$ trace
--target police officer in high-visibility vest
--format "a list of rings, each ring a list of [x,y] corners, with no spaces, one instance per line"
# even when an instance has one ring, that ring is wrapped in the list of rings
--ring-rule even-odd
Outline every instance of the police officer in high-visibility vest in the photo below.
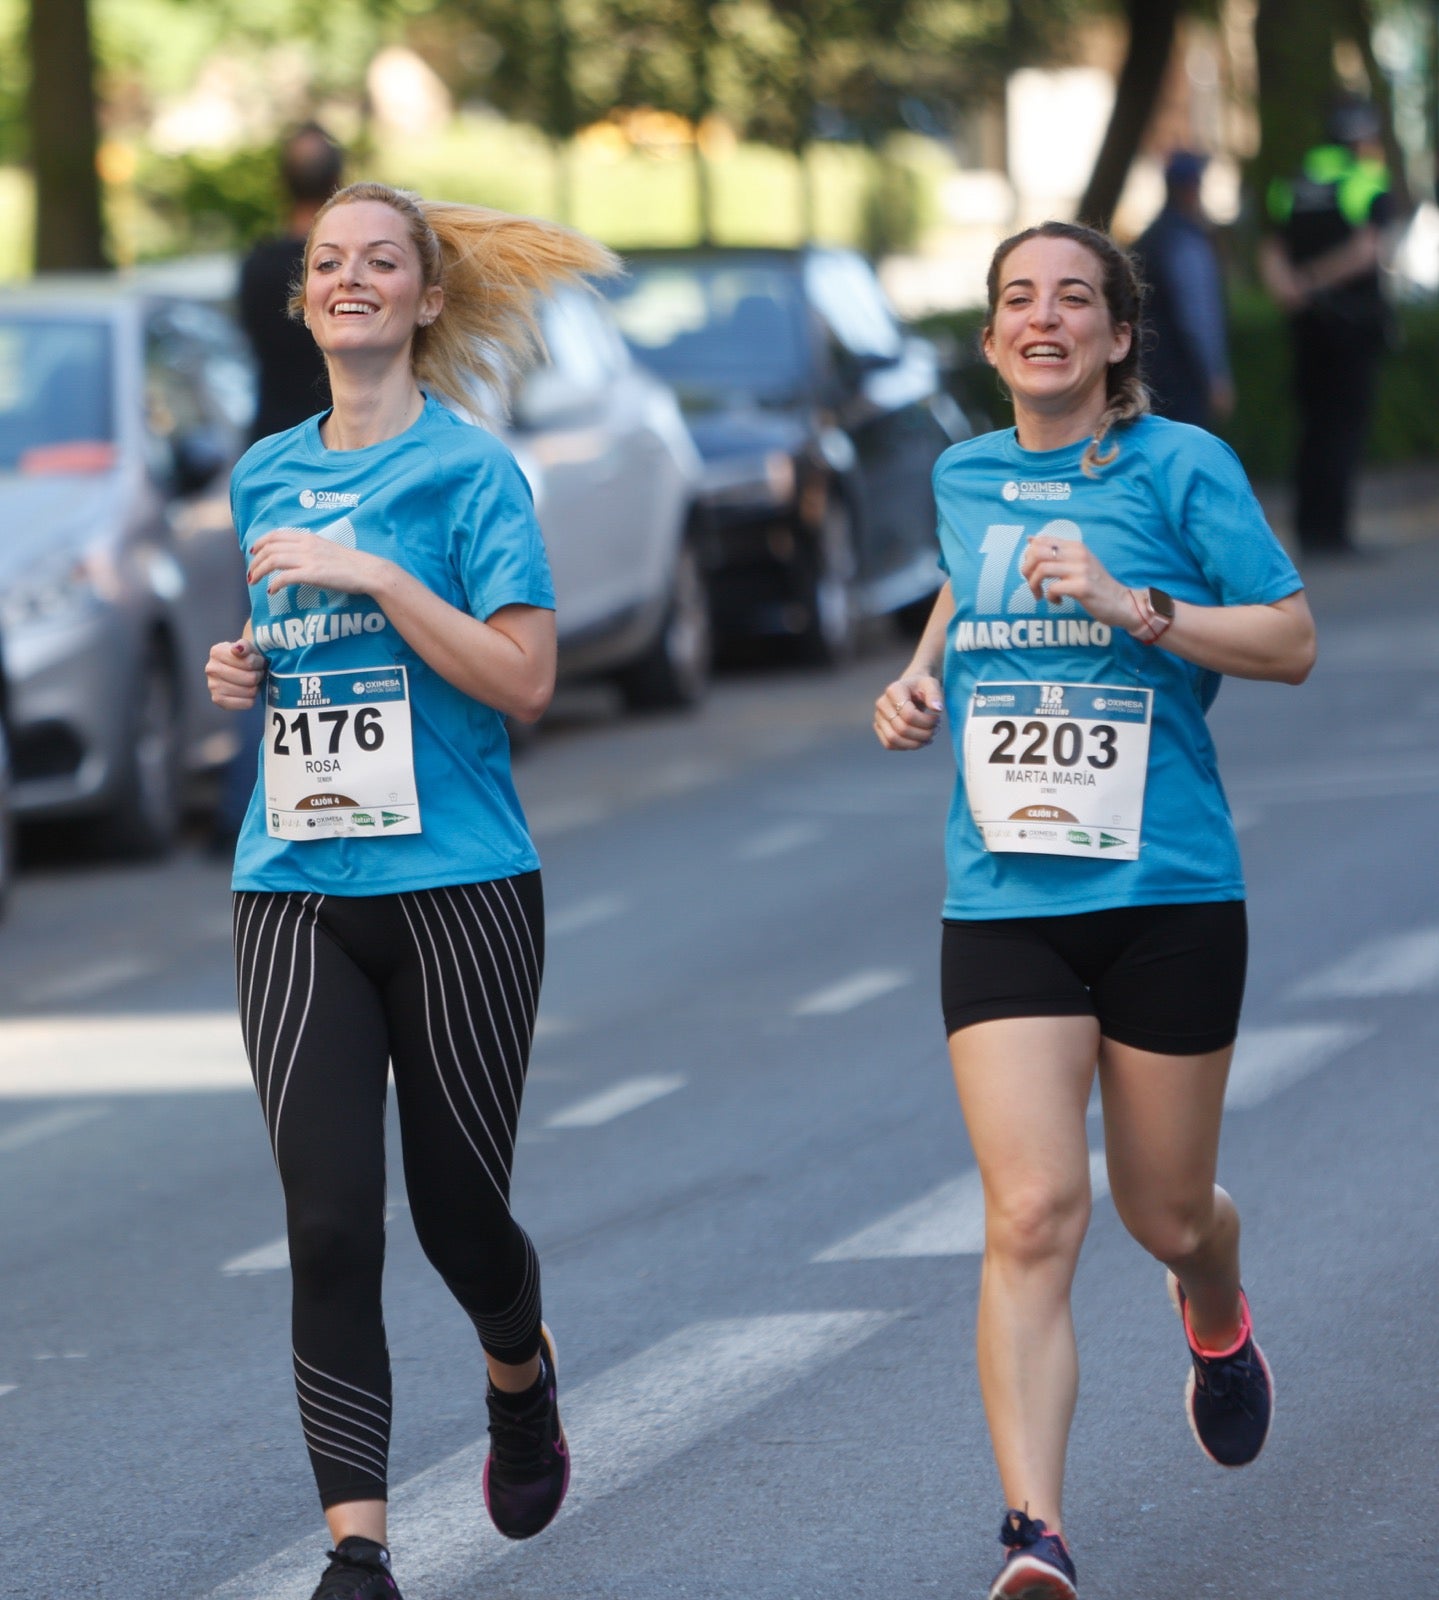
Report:
[[[1388,314],[1381,279],[1385,232],[1394,212],[1377,111],[1367,101],[1347,100],[1335,107],[1327,120],[1328,142],[1309,150],[1296,177],[1274,181],[1267,199],[1272,230],[1261,245],[1260,264],[1266,286],[1289,317],[1293,350],[1293,380],[1301,432],[1296,463],[1295,528],[1301,552],[1344,555],[1353,551],[1351,520],[1354,484],[1368,434],[1378,362],[1386,341]]]

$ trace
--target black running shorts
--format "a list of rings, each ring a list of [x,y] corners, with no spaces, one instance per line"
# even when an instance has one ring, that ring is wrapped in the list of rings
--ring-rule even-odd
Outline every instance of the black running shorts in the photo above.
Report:
[[[943,922],[941,993],[947,1035],[980,1021],[1024,1017],[1081,1015],[1097,1017],[1102,1036],[1135,1048],[1164,1054],[1197,1055],[1224,1048],[1235,1040],[1244,989],[1247,954],[1246,908],[1243,900],[1206,903],[1127,907],[1063,916]]]

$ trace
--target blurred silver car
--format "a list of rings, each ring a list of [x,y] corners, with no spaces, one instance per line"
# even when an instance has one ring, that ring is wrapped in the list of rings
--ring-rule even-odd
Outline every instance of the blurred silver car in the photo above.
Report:
[[[546,301],[540,317],[548,360],[530,372],[519,387],[509,428],[500,430],[530,481],[556,587],[560,671],[563,678],[610,677],[633,708],[682,707],[696,703],[708,688],[711,656],[710,600],[696,540],[695,507],[702,488],[703,466],[672,387],[635,362],[603,299],[569,290]]]
[[[0,295],[0,627],[4,640],[14,808],[17,818],[88,818],[110,849],[153,854],[166,848],[177,831],[186,776],[222,762],[234,747],[234,729],[206,694],[202,667],[213,640],[236,635],[247,605],[242,566],[228,507],[228,469],[241,452],[254,397],[249,356],[233,324],[214,307],[107,278],[47,281]]]

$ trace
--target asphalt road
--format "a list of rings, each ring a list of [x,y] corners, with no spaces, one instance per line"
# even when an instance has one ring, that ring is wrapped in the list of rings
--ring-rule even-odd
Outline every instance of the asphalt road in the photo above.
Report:
[[[704,1600],[983,1595],[997,1563],[1001,1510],[971,1363],[980,1219],[973,1167],[947,1074],[936,992],[941,823],[953,767],[943,752],[885,757],[868,732],[868,704],[900,658],[882,641],[842,675],[758,674],[726,681],[700,716],[621,722],[581,696],[522,760],[519,781],[545,856],[551,954],[516,1178],[516,1208],[540,1245],[576,1466],[570,1505],[542,1539],[515,1548],[488,1528],[478,1491],[484,1439],[481,1369],[471,1329],[419,1256],[395,1175],[386,1308],[397,1382],[392,1543],[406,1600]],[[1072,1451],[1068,1522],[1086,1600],[1435,1594],[1437,1087],[1432,1016],[1439,983],[1435,821],[1439,792],[1439,545],[1418,541],[1369,564],[1314,572],[1322,661],[1306,688],[1227,684],[1213,718],[1246,852],[1253,937],[1250,989],[1221,1167],[1246,1216],[1246,1280],[1280,1395],[1272,1444],[1248,1472],[1216,1470],[1194,1448],[1180,1407],[1186,1355],[1161,1279],[1099,1198],[1075,1297],[1085,1374]],[[0,1520],[5,1582],[27,1600],[306,1600],[325,1548],[289,1388],[286,1277],[279,1194],[231,1019],[227,876],[195,848],[156,868],[70,864],[52,848],[23,875],[0,937]]]

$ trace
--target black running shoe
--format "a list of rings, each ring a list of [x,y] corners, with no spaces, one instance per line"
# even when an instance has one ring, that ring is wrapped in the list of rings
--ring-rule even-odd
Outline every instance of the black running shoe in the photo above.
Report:
[[[400,1592],[391,1574],[389,1552],[383,1545],[358,1535],[342,1539],[329,1553],[329,1564],[310,1600],[401,1600]]]
[[[552,1521],[566,1495],[571,1471],[568,1446],[557,1408],[555,1351],[549,1330],[541,1325],[541,1373],[534,1398],[518,1397],[520,1405],[490,1384],[486,1389],[491,1447],[483,1475],[484,1500],[493,1524],[507,1538],[522,1540],[538,1534]]]
[[[1205,1454],[1219,1465],[1232,1468],[1244,1466],[1256,1459],[1266,1443],[1274,1412],[1275,1392],[1271,1371],[1254,1337],[1248,1301],[1241,1291],[1242,1322],[1239,1339],[1229,1351],[1213,1354],[1198,1349],[1189,1326],[1186,1296],[1173,1273],[1168,1274],[1169,1295],[1182,1320],[1191,1356],[1191,1367],[1186,1386],[1186,1410],[1194,1436]]]
[[[1074,1600],[1077,1595],[1075,1567],[1062,1537],[1049,1531],[1043,1521],[1029,1518],[1024,1512],[1011,1509],[1006,1514],[998,1537],[1009,1553],[989,1593],[988,1600]]]

